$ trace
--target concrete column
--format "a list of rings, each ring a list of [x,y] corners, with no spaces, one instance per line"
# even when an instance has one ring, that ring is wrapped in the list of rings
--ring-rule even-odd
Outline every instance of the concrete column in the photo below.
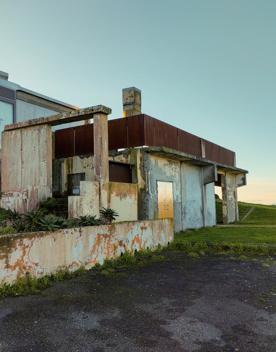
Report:
[[[223,223],[226,224],[232,223],[239,220],[238,202],[237,199],[237,191],[236,176],[235,174],[226,173],[226,174],[221,176],[222,198]]]
[[[108,124],[107,115],[103,113],[98,113],[93,116],[94,126],[94,159],[95,177],[97,182],[98,180],[100,187],[100,208],[104,207],[108,207],[108,194],[109,172],[108,147]]]

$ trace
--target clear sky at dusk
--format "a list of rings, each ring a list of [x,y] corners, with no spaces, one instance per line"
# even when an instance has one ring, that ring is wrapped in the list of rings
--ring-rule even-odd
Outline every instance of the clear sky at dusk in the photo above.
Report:
[[[0,0],[0,25],[1,41],[0,70],[10,72],[10,80],[36,91],[81,107],[103,103],[113,109],[112,117],[121,117],[121,88],[135,86],[142,90],[142,111],[146,113],[236,151],[237,155],[237,165],[250,171],[248,186],[239,190],[239,199],[248,201],[268,203],[276,203],[276,11],[276,0],[189,0],[57,0]]]

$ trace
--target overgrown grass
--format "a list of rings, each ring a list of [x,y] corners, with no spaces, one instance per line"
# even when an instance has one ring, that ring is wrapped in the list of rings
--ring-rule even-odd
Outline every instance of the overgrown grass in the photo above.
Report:
[[[9,296],[11,297],[18,296],[22,296],[32,294],[36,294],[47,288],[51,287],[54,283],[68,279],[71,279],[80,275],[85,272],[85,268],[81,268],[73,272],[69,272],[68,270],[61,270],[56,273],[51,275],[47,275],[40,278],[35,278],[28,275],[24,277],[19,279],[13,284],[5,284],[0,287],[0,296],[1,298]]]

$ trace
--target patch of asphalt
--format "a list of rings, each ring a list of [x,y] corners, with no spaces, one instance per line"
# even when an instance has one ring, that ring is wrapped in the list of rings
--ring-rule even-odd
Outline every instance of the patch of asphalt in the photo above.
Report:
[[[198,259],[192,259],[179,252],[167,252],[167,261],[153,264],[134,270],[129,270],[122,274],[100,275],[90,272],[71,280],[58,283],[40,295],[5,299],[0,301],[0,352],[23,352],[27,351],[44,352],[128,351],[139,352],[167,351],[186,352],[256,351],[276,352],[276,273],[272,266],[265,266],[258,260],[254,261],[232,260],[226,257],[206,257]]]

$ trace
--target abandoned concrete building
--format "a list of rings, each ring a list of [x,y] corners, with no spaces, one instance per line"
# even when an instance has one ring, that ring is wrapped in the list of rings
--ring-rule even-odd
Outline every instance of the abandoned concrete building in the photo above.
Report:
[[[229,223],[238,221],[237,188],[246,184],[246,175],[247,171],[236,167],[236,158],[234,152],[142,113],[141,108],[141,90],[132,87],[123,90],[123,118],[107,120],[112,110],[102,105],[84,109],[76,109],[60,102],[50,109],[59,113],[39,116],[29,115],[30,119],[4,120],[13,123],[6,125],[2,135],[2,160],[1,175],[2,207],[24,212],[35,209],[41,201],[49,197],[56,197],[65,201],[69,217],[78,217],[84,215],[99,215],[100,207],[111,207],[119,213],[118,221],[155,219],[169,217],[174,219],[175,231],[216,225],[215,185],[221,187],[222,199],[223,223]],[[83,121],[77,126],[55,130],[54,126]],[[17,99],[21,99],[23,93],[16,92]]]

